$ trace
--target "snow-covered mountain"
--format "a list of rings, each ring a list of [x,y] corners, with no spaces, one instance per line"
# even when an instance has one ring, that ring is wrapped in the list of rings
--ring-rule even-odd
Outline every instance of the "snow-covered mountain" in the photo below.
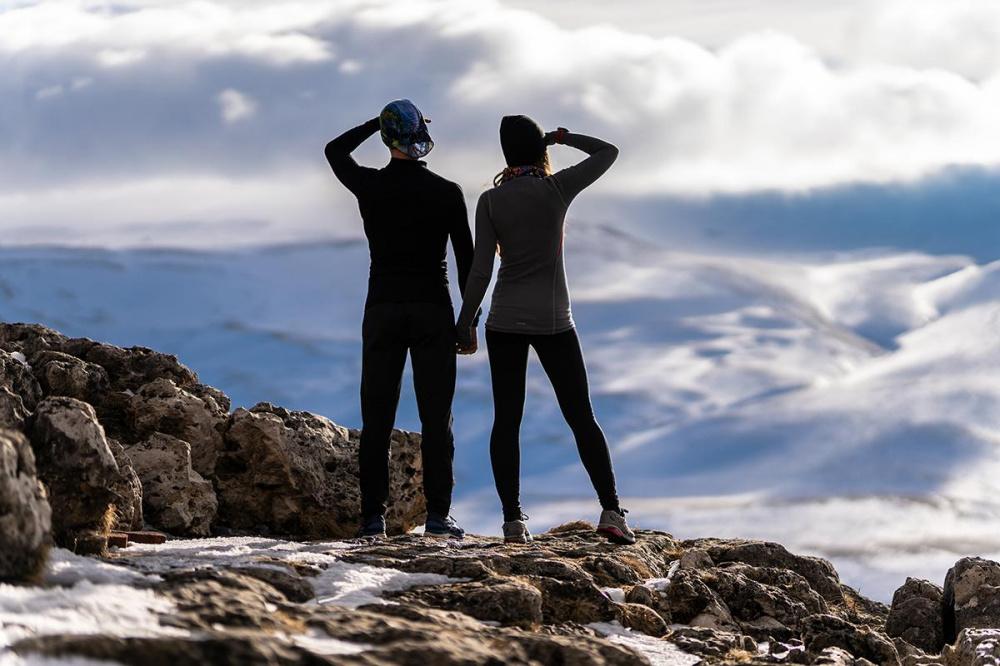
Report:
[[[832,558],[848,580],[870,596],[887,598],[905,573],[939,580],[958,554],[1000,554],[1000,505],[993,487],[1000,468],[1000,298],[1000,263],[905,250],[748,256],[669,250],[645,236],[600,225],[573,223],[568,234],[569,270],[577,322],[588,358],[596,411],[613,445],[619,484],[634,523],[670,530],[682,537],[702,535],[764,537]],[[361,242],[280,246],[231,252],[117,251],[33,247],[0,249],[0,320],[41,322],[65,333],[175,353],[207,382],[226,391],[239,406],[263,400],[322,413],[345,425],[359,425],[358,387],[360,326],[367,268],[367,249]],[[522,487],[535,530],[572,517],[595,518],[596,503],[543,373],[533,365],[522,437]],[[492,412],[486,355],[461,358],[456,412],[458,501],[455,512],[471,529],[493,533],[499,518],[487,454]],[[419,429],[409,386],[400,404],[398,426]]]

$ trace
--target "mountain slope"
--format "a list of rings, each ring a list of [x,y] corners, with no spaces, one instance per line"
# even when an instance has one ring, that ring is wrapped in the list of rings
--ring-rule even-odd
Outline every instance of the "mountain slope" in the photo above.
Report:
[[[905,570],[938,579],[956,554],[999,552],[1000,540],[989,537],[1000,513],[992,488],[997,462],[1000,391],[992,375],[1000,366],[998,337],[1000,264],[977,265],[967,258],[903,252],[865,252],[768,257],[673,252],[615,229],[574,222],[568,232],[567,249],[575,315],[589,362],[596,411],[612,442],[620,486],[637,523],[690,536],[706,533],[779,539],[799,549],[832,557],[852,582],[885,599]],[[325,414],[344,424],[357,424],[360,322],[367,270],[367,250],[361,242],[221,252],[67,250],[56,248],[0,249],[0,318],[37,322],[121,345],[141,344],[176,354],[241,406],[264,400]],[[594,512],[591,490],[543,373],[533,363],[522,440],[525,505],[538,528]],[[487,461],[491,406],[487,360],[482,353],[460,360],[459,392],[456,398],[458,513],[473,529],[495,530],[499,512]],[[408,385],[400,405],[398,426],[419,428]]]

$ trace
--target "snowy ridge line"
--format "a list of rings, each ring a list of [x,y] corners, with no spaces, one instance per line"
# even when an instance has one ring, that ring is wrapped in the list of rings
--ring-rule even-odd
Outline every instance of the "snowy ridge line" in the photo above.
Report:
[[[1000,467],[1000,391],[988,370],[1000,366],[998,337],[1000,262],[978,265],[967,258],[894,250],[764,256],[666,250],[653,238],[572,219],[567,231],[567,255],[577,323],[587,357],[595,410],[611,443],[623,496],[640,524],[687,536],[707,533],[765,538],[832,556],[846,579],[885,600],[908,572],[937,580],[948,564],[936,543],[980,544],[984,557],[995,552],[989,535],[1000,514],[992,500]],[[361,244],[257,254],[118,253],[114,267],[64,254],[28,251],[31,260],[15,261],[18,251],[6,249],[4,318],[58,322],[69,333],[175,353],[208,383],[224,389],[238,406],[263,400],[333,416],[341,423],[360,423],[357,396],[359,326],[368,258]],[[522,430],[523,488],[536,531],[571,518],[596,518],[585,474],[543,374],[532,364],[528,379],[530,399]],[[486,357],[481,354],[461,362],[455,405],[457,517],[474,532],[496,533],[498,508],[486,456],[491,401]],[[407,378],[396,425],[413,430],[420,425]],[[112,306],[130,303],[129,318]],[[163,296],[154,303],[145,296],[152,290]],[[928,525],[941,525],[944,536],[933,534]]]

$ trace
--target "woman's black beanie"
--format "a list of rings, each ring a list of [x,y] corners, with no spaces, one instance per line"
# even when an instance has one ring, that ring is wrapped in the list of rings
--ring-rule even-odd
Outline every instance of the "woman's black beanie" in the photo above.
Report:
[[[542,158],[546,149],[543,130],[535,121],[524,115],[503,116],[500,126],[500,138],[502,150],[508,166],[514,167],[537,164]]]

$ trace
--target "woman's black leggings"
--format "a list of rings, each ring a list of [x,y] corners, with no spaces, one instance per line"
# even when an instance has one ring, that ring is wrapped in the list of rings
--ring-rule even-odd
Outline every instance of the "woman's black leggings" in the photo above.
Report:
[[[492,467],[505,521],[518,520],[521,516],[519,493],[519,434],[523,411],[529,346],[533,347],[552,385],[564,417],[573,432],[581,459],[604,509],[613,510],[619,508],[614,476],[607,441],[594,415],[590,400],[587,374],[578,337],[575,329],[553,335],[505,333],[486,329],[486,339],[491,371],[494,405],[494,421],[490,445]]]

